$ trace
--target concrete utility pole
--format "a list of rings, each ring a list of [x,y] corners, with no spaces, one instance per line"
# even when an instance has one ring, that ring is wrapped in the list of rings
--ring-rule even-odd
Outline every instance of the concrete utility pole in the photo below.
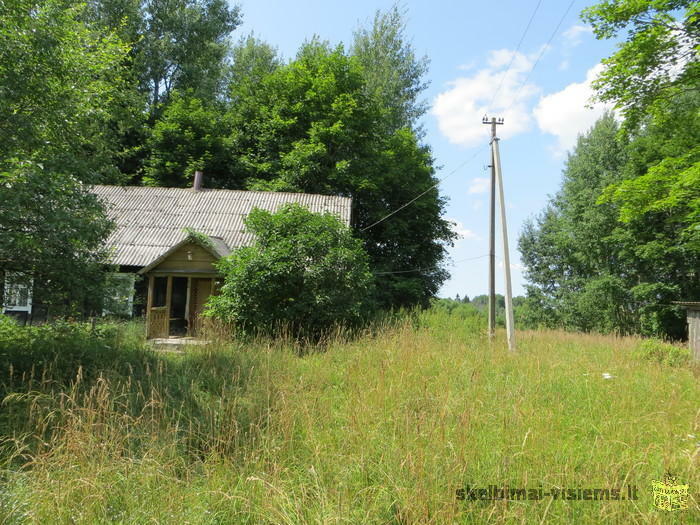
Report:
[[[505,300],[507,338],[509,350],[516,351],[512,298],[512,291],[506,218],[505,202],[498,143],[499,139],[496,135],[496,125],[503,125],[503,118],[497,119],[493,116],[490,120],[485,116],[481,122],[491,125],[492,138],[491,143],[492,161],[490,235],[489,280],[490,291],[489,298],[489,333],[491,337],[495,327],[495,256],[494,252],[495,238],[495,204],[494,199],[496,183],[499,189],[499,199],[504,250]]]
[[[495,336],[496,307],[495,284],[495,187],[496,183],[494,158],[492,151],[490,167],[491,168],[490,191],[490,210],[489,249],[489,293],[488,326],[488,336],[491,341]],[[495,129],[496,122],[492,126]]]

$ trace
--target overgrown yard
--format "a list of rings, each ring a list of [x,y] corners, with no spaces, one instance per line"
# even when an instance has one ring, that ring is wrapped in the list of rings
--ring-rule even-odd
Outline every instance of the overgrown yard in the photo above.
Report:
[[[27,331],[0,324],[2,483],[0,490],[0,523],[579,523],[692,523],[700,519],[700,405],[699,370],[687,364],[675,367],[640,358],[637,339],[552,332],[519,332],[519,353],[509,354],[502,339],[491,345],[483,334],[483,319],[430,311],[349,342],[340,341],[301,356],[291,345],[280,342],[230,343],[190,349],[185,356],[145,351],[136,326],[100,328],[97,334],[68,326]],[[667,513],[652,506],[652,480],[661,480],[667,471],[690,486],[689,509]],[[531,489],[528,500],[471,501],[472,489],[492,485]],[[585,489],[619,489],[625,500],[583,500]],[[573,489],[577,499],[552,497],[560,489]]]

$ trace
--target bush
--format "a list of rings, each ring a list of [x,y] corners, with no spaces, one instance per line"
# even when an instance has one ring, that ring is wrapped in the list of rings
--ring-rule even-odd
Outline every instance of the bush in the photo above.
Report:
[[[55,380],[67,383],[74,377],[79,366],[86,370],[96,370],[124,358],[125,354],[132,353],[141,354],[141,340],[134,334],[128,334],[116,324],[103,324],[92,327],[90,323],[80,323],[59,321],[39,326],[20,326],[7,316],[0,315],[0,370],[7,371],[0,378],[0,395],[4,392],[5,388],[15,380],[24,380],[31,375],[40,375],[49,368]]]
[[[208,315],[229,323],[245,333],[273,335],[283,331],[295,337],[317,339],[337,324],[353,325],[366,318],[374,309],[370,299],[373,286],[373,277],[369,270],[368,258],[360,240],[353,237],[349,228],[331,213],[315,214],[297,204],[287,204],[274,213],[254,208],[245,221],[248,231],[256,236],[255,244],[237,250],[231,255],[219,261],[218,267],[225,279],[220,294],[211,298],[208,307]]]
[[[690,354],[689,349],[675,345],[669,344],[657,339],[646,339],[637,346],[637,353],[643,359],[655,361],[671,366],[682,366],[689,362],[690,358]]]

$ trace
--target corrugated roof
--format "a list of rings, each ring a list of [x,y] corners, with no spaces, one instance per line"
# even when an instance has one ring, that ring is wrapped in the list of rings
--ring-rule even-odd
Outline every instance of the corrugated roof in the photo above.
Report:
[[[114,247],[113,264],[133,266],[146,266],[186,237],[185,228],[190,228],[209,236],[221,238],[227,247],[232,250],[251,243],[253,235],[245,231],[243,220],[255,207],[275,212],[284,203],[298,203],[317,213],[330,212],[337,216],[346,224],[350,224],[351,198],[344,197],[298,193],[267,192],[205,189],[199,191],[183,188],[96,185],[92,191],[104,200],[110,216],[118,226],[107,240],[107,244]]]

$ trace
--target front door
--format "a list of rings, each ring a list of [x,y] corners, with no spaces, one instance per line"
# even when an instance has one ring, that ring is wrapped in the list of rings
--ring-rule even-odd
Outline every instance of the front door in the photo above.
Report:
[[[205,304],[212,292],[213,279],[209,278],[192,278],[191,283],[190,292],[189,327],[191,336],[196,336],[201,331],[202,323],[201,313],[203,312]]]

